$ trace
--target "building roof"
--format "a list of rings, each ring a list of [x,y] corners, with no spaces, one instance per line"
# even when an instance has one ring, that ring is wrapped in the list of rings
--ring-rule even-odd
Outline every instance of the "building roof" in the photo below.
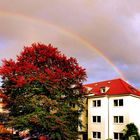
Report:
[[[97,96],[104,95],[118,95],[131,94],[135,95],[140,96],[140,91],[134,87],[123,80],[121,79],[112,79],[114,80],[110,80],[98,82],[84,85],[88,91],[88,95],[93,94],[96,96],[97,94]]]

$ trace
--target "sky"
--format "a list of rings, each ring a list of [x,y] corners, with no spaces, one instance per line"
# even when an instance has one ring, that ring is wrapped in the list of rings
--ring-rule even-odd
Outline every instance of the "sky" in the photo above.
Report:
[[[38,42],[46,44],[51,44],[59,49],[63,53],[69,57],[75,57],[78,61],[81,66],[85,68],[88,76],[86,83],[91,83],[106,80],[117,78],[121,78],[127,81],[135,87],[140,88],[140,54],[139,56],[140,48],[140,0],[70,0],[26,0],[22,1],[16,0],[0,0],[0,60],[10,58],[15,59],[18,54],[22,51],[24,46],[30,46],[33,42]]]

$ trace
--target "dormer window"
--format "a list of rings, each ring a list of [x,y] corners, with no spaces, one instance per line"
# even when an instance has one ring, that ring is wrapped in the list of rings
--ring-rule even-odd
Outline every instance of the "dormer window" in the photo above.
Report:
[[[101,93],[106,93],[109,89],[109,87],[101,87],[100,90]]]
[[[86,87],[88,93],[94,88],[88,87]]]
[[[105,93],[106,89],[105,91],[105,87],[103,87],[100,89],[101,93]]]

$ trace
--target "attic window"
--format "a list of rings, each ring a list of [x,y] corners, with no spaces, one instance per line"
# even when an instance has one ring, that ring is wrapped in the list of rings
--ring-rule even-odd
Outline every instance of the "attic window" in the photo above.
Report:
[[[105,91],[105,87],[103,87],[100,89],[101,93],[105,93],[106,89]]]
[[[101,87],[100,90],[101,93],[106,93],[109,89],[109,87]]]
[[[89,92],[94,88],[88,87],[86,87],[88,93]]]

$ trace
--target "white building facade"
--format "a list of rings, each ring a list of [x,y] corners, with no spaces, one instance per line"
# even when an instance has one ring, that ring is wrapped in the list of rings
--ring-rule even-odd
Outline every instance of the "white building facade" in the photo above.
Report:
[[[87,96],[88,100],[87,109],[88,107],[88,114],[87,118],[88,127],[87,129],[88,139],[93,140],[105,140],[109,139],[116,140],[121,140],[124,130],[127,124],[132,123],[134,123],[138,128],[140,131],[140,112],[138,108],[140,107],[140,92],[136,89],[124,81],[120,79],[116,79],[112,80],[106,81],[85,85],[85,87],[90,87],[91,89]]]

